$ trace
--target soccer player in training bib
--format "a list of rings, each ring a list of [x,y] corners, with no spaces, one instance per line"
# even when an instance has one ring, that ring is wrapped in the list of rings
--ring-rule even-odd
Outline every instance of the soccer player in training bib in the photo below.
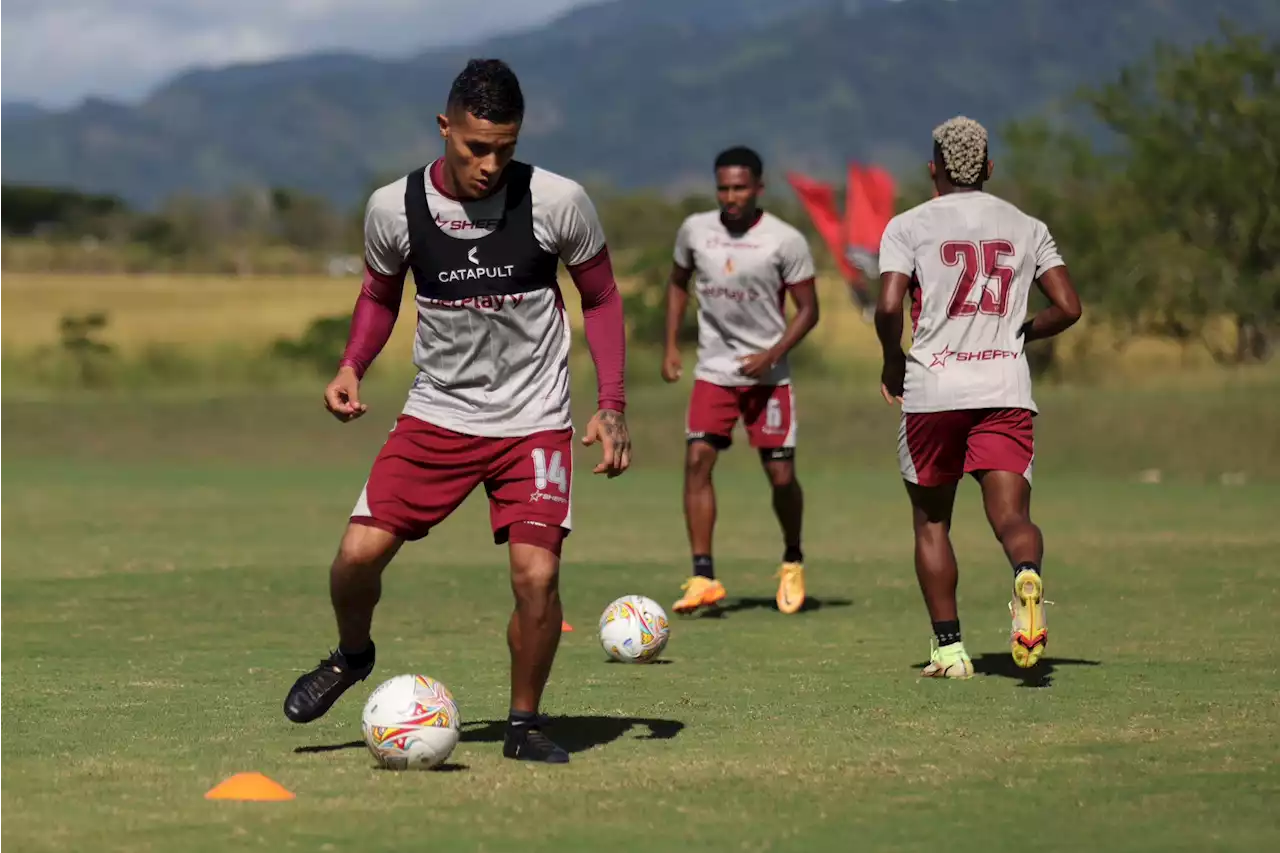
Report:
[[[507,545],[515,607],[507,632],[512,662],[510,712],[502,754],[511,759],[564,763],[570,757],[545,734],[538,708],[560,639],[562,616],[557,584],[561,546],[571,527],[572,455],[568,360],[571,333],[555,275],[563,261],[582,298],[586,339],[597,370],[599,409],[586,428],[583,444],[602,444],[603,460],[593,472],[617,477],[630,465],[630,442],[624,416],[624,318],[601,226],[592,204],[578,183],[513,159],[525,109],[516,75],[499,60],[472,60],[455,80],[438,123],[445,145],[444,157],[373,193],[365,217],[366,272],[340,369],[325,391],[325,406],[342,422],[366,413],[359,395],[361,377],[390,338],[407,270],[413,271],[419,320],[413,356],[418,372],[400,416],[372,466],[330,570],[330,591],[339,631],[338,649],[294,684],[283,704],[287,718],[302,724],[322,716],[347,689],[370,674],[376,661],[370,623],[381,592],[381,575],[404,542],[423,538],[482,484],[488,497],[494,542]]]
[[[1030,519],[1034,404],[1024,344],[1063,332],[1081,317],[1080,302],[1046,225],[982,190],[991,173],[985,128],[969,118],[955,117],[935,129],[931,172],[938,196],[893,218],[883,234],[879,260],[882,287],[874,321],[884,352],[881,395],[903,407],[898,443],[900,466],[913,509],[916,571],[936,637],[924,676],[968,678],[974,669],[962,641],[956,601],[958,570],[949,535],[957,484],[967,472],[979,482],[988,519],[1014,570],[1011,646],[1016,665],[1029,669],[1042,657],[1047,641],[1041,572],[1044,546],[1041,531]],[[1028,300],[1033,282],[1045,293],[1051,305],[1026,321]],[[909,353],[902,353],[903,300],[910,294],[913,337]]]
[[[751,446],[758,451],[772,488],[772,504],[782,529],[784,545],[776,602],[781,613],[796,613],[805,602],[805,585],[801,541],[803,494],[795,473],[796,415],[787,355],[819,321],[813,258],[805,238],[797,229],[758,207],[763,186],[761,158],[752,149],[737,147],[722,152],[714,162],[719,209],[689,216],[678,231],[667,295],[666,350],[661,373],[667,382],[676,382],[683,372],[677,337],[692,280],[698,301],[698,358],[687,418],[684,505],[694,571],[683,587],[684,595],[672,608],[685,614],[716,605],[727,593],[715,575],[711,549],[717,506],[711,475],[719,453],[729,448],[735,423],[743,421]],[[788,323],[784,306],[788,293],[797,309]]]

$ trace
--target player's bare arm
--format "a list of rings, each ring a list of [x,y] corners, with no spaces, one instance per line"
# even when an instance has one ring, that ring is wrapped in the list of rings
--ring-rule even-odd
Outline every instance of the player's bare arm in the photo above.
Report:
[[[678,263],[673,263],[667,286],[666,297],[665,344],[662,368],[662,378],[669,383],[678,381],[682,374],[682,362],[679,349],[678,335],[688,305],[688,289],[693,270],[682,266]]]
[[[881,277],[881,288],[876,307],[874,320],[877,336],[882,346],[883,362],[881,380],[881,394],[887,404],[902,403],[906,366],[906,357],[901,344],[904,325],[903,304],[911,280],[905,274],[898,272],[886,272]]]
[[[1045,271],[1037,282],[1040,289],[1050,301],[1050,306],[1039,312],[1022,326],[1020,331],[1026,342],[1052,337],[1065,331],[1077,322],[1082,314],[1082,307],[1066,266],[1059,265]]]
[[[394,328],[403,291],[405,270],[401,269],[397,274],[386,275],[367,266],[354,310],[347,343],[336,375],[325,388],[324,399],[326,409],[342,422],[348,422],[362,416],[367,410],[367,405],[359,400],[359,388],[361,379],[388,341]]]
[[[811,279],[787,287],[796,310],[779,341],[770,349],[741,358],[740,373],[753,378],[761,378],[789,353],[817,325],[819,318],[819,308],[815,282]]]

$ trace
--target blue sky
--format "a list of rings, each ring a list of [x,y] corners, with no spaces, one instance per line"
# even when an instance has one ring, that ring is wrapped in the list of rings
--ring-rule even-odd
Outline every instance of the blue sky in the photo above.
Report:
[[[495,32],[492,22],[501,21],[506,31],[536,24],[589,0],[486,0],[481,4],[441,0],[5,0],[2,7],[0,87],[4,100],[34,100],[49,106],[67,106],[89,95],[136,99],[174,73],[195,66],[216,66],[245,61],[257,61],[327,49],[346,49],[373,55],[403,55],[428,46],[460,43],[480,39]]]

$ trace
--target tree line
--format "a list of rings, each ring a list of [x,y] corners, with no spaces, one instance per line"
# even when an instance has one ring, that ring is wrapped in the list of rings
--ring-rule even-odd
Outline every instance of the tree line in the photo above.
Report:
[[[1055,120],[1036,117],[998,129],[997,172],[989,188],[1049,223],[1093,317],[1107,321],[1119,342],[1138,334],[1203,345],[1224,364],[1266,360],[1280,338],[1280,44],[1225,28],[1219,37],[1187,50],[1161,46],[1108,84],[1080,92],[1072,108]],[[153,211],[133,210],[117,198],[48,188],[5,185],[0,206],[6,243],[5,266],[22,265],[24,243],[56,247],[51,256],[85,271],[176,270],[239,273],[324,270],[332,256],[359,256],[362,210],[339,210],[317,197],[285,189],[238,189],[216,198],[175,197]],[[622,194],[591,187],[620,272],[633,284],[627,295],[629,321],[637,343],[660,341],[662,297],[675,229],[686,214],[715,204],[709,193],[677,199],[656,193]],[[772,172],[768,207],[806,231],[824,268],[835,268],[777,168]],[[902,210],[930,195],[923,172],[902,185],[898,206]]]

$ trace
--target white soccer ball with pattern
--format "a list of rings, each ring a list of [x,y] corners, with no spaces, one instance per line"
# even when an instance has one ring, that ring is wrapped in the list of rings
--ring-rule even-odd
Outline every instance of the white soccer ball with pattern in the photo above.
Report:
[[[365,742],[377,760],[386,768],[396,770],[433,768],[446,760],[458,743],[460,736],[460,718],[457,706],[448,688],[442,683],[424,675],[407,674],[394,677],[381,684],[370,696],[363,710],[362,725]]]
[[[655,660],[666,646],[669,636],[669,624],[665,611],[652,599],[637,595],[628,595],[615,600],[605,610],[600,618],[599,633],[601,645],[609,656],[615,660],[627,663],[643,663]]]

